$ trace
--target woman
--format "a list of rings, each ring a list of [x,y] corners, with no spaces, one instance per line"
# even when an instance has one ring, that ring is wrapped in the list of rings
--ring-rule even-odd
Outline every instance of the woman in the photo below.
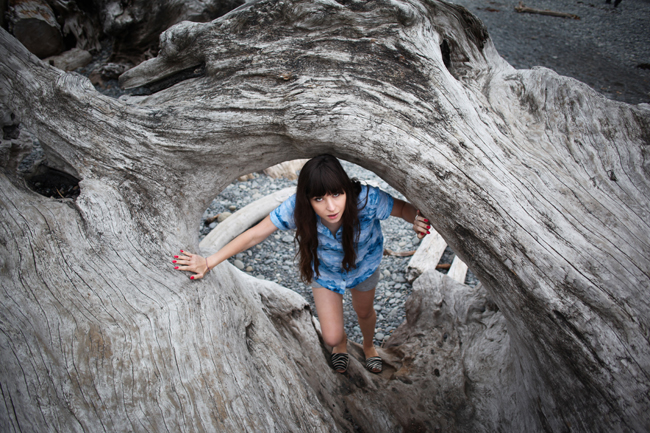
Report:
[[[276,230],[296,229],[300,273],[303,280],[312,285],[314,299],[325,343],[332,347],[331,363],[337,372],[344,374],[348,367],[347,340],[344,330],[342,299],[346,289],[351,290],[353,308],[357,314],[362,336],[367,369],[374,373],[382,372],[382,361],[373,344],[376,316],[373,305],[376,285],[379,279],[379,266],[383,253],[383,240],[380,221],[392,215],[413,223],[413,228],[420,238],[428,233],[428,221],[410,204],[394,198],[377,188],[363,185],[350,179],[337,159],[330,155],[320,155],[307,162],[300,172],[296,194],[289,198],[258,224],[236,238],[216,253],[206,258],[183,251],[181,256],[175,256],[176,269],[193,272],[191,279],[202,279],[209,270],[228,258],[261,242]]]

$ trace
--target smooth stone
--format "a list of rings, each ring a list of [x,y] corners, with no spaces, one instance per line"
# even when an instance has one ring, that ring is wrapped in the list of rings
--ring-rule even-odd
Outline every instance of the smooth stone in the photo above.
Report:
[[[377,333],[375,338],[378,340],[383,340],[385,338],[385,334],[381,333]]]
[[[253,267],[251,266],[247,266],[245,269],[245,271],[250,273],[251,272],[253,271]]]
[[[236,267],[240,270],[244,270],[245,265],[244,264],[241,260],[237,259],[233,263],[235,267]]]
[[[217,218],[217,222],[220,223],[232,215],[232,213],[228,212],[221,212]]]
[[[283,236],[281,240],[286,243],[290,243],[293,242],[294,238],[290,236]]]

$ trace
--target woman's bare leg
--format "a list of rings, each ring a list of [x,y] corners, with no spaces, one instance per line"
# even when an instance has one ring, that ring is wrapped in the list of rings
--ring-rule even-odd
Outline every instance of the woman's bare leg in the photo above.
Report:
[[[366,358],[374,357],[378,355],[373,343],[376,323],[376,313],[374,309],[374,305],[375,287],[371,290],[367,291],[358,291],[354,289],[351,289],[353,307],[358,317],[359,324],[363,338],[363,347]]]
[[[347,352],[347,339],[344,329],[343,308],[342,304],[343,296],[328,289],[324,288],[313,288],[313,296],[321,327],[324,343],[333,348],[332,353],[343,353]]]

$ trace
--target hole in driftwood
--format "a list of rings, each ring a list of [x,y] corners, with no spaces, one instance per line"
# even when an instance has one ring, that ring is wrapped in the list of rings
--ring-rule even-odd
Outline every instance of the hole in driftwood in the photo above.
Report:
[[[443,40],[443,41],[440,46],[442,58],[445,66],[448,70],[451,66],[451,50],[449,44],[447,40]]]
[[[219,194],[205,211],[199,229],[201,240],[200,253],[207,255],[214,253],[231,238],[256,224],[294,191],[279,193],[296,184],[296,173],[302,165],[291,168],[292,172],[276,172],[274,177],[268,174],[268,170],[242,175]],[[380,269],[382,273],[375,295],[375,308],[378,319],[375,336],[377,345],[381,345],[405,319],[404,303],[412,292],[412,283],[409,279],[407,270],[412,254],[398,254],[402,252],[414,252],[420,243],[409,224],[397,218],[390,218],[382,222],[385,252]],[[295,261],[295,249],[294,232],[278,230],[261,243],[232,257],[229,262],[245,273],[261,279],[273,281],[298,293],[309,302],[315,315],[311,286],[301,281]],[[373,172],[341,159],[344,168],[350,176],[388,192],[396,198],[405,199],[401,194]],[[361,342],[361,336],[349,294],[345,293],[344,302],[345,329],[351,341]],[[443,273],[449,273],[455,254],[446,246],[446,252],[438,258],[443,267],[437,269]],[[469,270],[463,277],[463,282],[471,286],[478,284],[478,280]],[[385,254],[389,249],[393,254]]]
[[[66,198],[75,199],[80,195],[79,179],[69,174],[44,165],[40,165],[35,169],[34,173],[26,179],[29,188],[41,195],[48,197],[60,199]]]

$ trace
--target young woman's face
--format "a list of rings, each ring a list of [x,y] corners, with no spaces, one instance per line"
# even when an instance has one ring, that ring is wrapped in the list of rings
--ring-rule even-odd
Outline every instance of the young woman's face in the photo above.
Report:
[[[345,192],[340,194],[327,194],[323,196],[310,198],[310,202],[315,212],[321,218],[321,222],[327,226],[341,222],[341,217],[345,209],[346,200],[346,196]]]

